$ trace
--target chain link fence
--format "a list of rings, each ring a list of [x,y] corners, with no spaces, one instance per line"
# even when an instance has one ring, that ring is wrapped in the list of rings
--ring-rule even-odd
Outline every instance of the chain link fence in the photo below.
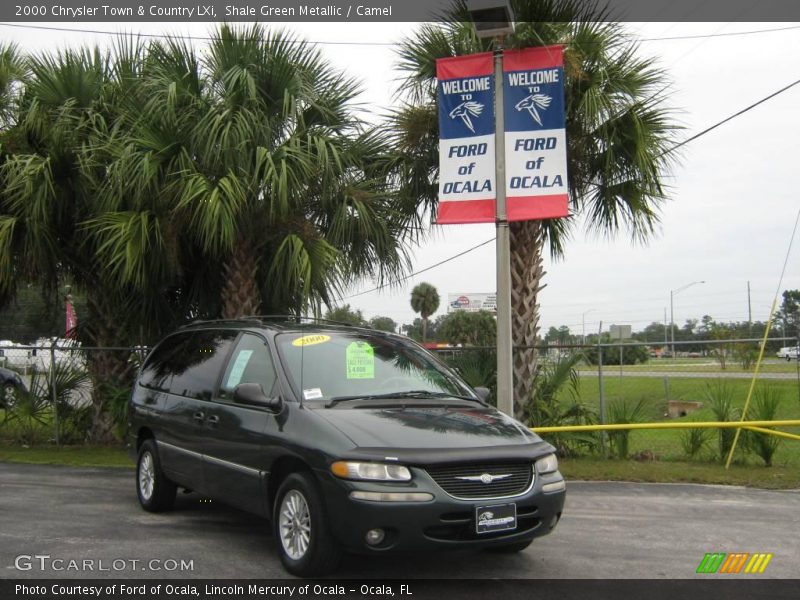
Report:
[[[541,346],[514,350],[533,350],[538,367],[533,396],[524,406],[523,419],[531,426],[573,425],[597,423],[651,422],[670,419],[736,420],[753,378],[757,374],[756,394],[767,388],[774,401],[760,400],[754,404],[747,418],[800,418],[800,369],[797,338],[772,338],[761,363],[757,364],[761,340],[749,339],[677,342],[659,345],[637,342]],[[0,381],[2,388],[0,415],[0,439],[26,444],[49,442],[60,444],[85,442],[98,404],[113,414],[121,430],[131,385],[148,348],[142,347],[86,347],[72,340],[46,339],[27,345],[0,342]],[[448,347],[435,350],[439,357],[456,369],[470,385],[488,387],[494,396],[496,385],[496,355],[494,347]],[[122,385],[115,389],[96,389],[89,374],[89,363],[100,354],[113,352],[118,362],[127,365]],[[601,446],[604,453],[612,439],[604,434],[596,438],[587,438],[578,444]]]
[[[740,419],[746,398],[753,396],[746,418],[765,420],[800,418],[800,365],[797,360],[799,344],[797,338],[772,338],[759,364],[760,339],[734,339],[672,342],[656,344],[637,342],[586,344],[556,344],[518,348],[514,352],[533,351],[537,365],[532,397],[522,404],[522,419],[530,426],[563,426],[617,423],[647,423],[676,420],[734,421]],[[545,437],[566,455],[589,453],[644,457],[691,458],[714,450],[718,459],[729,445],[731,434],[725,431],[714,441],[712,432],[688,430],[684,432],[631,432],[598,433],[594,435],[550,434]],[[448,347],[435,350],[441,359],[453,367],[473,386],[483,386],[495,391],[496,355],[492,347]],[[761,441],[759,437],[752,443],[757,453]]]
[[[138,369],[147,352],[146,347],[86,347],[73,339],[39,339],[28,346],[0,341],[0,441],[10,441],[25,445],[48,442],[56,444],[86,442],[98,405],[111,414],[120,436],[124,425],[125,404]],[[90,373],[89,363],[100,353],[107,357],[113,355],[122,368],[117,371],[123,375],[121,385],[113,389],[108,388],[96,389]]]

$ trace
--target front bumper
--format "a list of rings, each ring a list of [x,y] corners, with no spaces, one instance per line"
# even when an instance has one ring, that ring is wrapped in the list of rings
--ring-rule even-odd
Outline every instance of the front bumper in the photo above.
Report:
[[[564,489],[548,493],[543,491],[543,486],[564,480],[559,472],[542,475],[536,473],[533,486],[524,494],[508,498],[471,500],[456,499],[440,488],[424,470],[412,468],[413,480],[406,484],[387,484],[341,480],[326,471],[318,473],[327,507],[332,534],[345,549],[356,553],[412,552],[428,549],[477,549],[526,541],[549,534],[554,528],[561,516],[566,494]],[[514,530],[477,534],[475,522],[475,508],[508,503],[515,503],[517,511],[517,526]],[[376,502],[351,499],[349,493],[354,490],[382,492],[397,491],[431,493],[435,498],[427,502]],[[373,546],[365,542],[366,532],[373,529],[382,529],[387,533],[383,543]]]

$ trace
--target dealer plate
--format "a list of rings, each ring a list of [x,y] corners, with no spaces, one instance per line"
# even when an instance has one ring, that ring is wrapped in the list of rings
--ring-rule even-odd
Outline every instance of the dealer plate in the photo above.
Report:
[[[479,534],[516,529],[517,525],[516,506],[515,502],[506,504],[485,506],[476,507],[476,532]]]

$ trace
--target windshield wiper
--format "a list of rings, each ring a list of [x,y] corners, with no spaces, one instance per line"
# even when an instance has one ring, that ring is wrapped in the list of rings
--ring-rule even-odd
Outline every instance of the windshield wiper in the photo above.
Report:
[[[442,398],[466,400],[479,403],[485,406],[485,403],[477,398],[448,393],[425,390],[410,390],[401,392],[393,392],[381,394],[370,394],[346,396],[339,396],[331,398],[329,402],[325,406],[329,408],[341,402],[357,400],[405,399],[404,398],[418,399],[433,398]]]

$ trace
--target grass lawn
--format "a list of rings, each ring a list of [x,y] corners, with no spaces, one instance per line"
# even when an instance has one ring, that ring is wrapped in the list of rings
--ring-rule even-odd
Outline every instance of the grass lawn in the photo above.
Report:
[[[35,446],[26,448],[20,446],[0,445],[0,461],[33,464],[56,464],[85,467],[122,467],[133,468],[134,466],[125,448],[116,446]]]
[[[705,445],[694,460],[687,459],[681,443],[682,437],[688,435],[688,430],[646,430],[630,432],[630,454],[650,451],[657,459],[652,461],[619,460],[590,457],[562,460],[564,474],[571,479],[665,482],[687,482],[742,485],[777,489],[800,488],[800,441],[782,439],[773,460],[774,467],[766,468],[758,456],[738,451],[731,469],[726,471],[719,460],[718,431],[708,431]],[[27,449],[11,441],[11,423],[0,424],[0,461],[42,464],[62,464],[76,466],[133,467],[125,449],[120,446],[63,446],[59,448],[47,443],[51,427],[43,427],[40,435]],[[641,377],[615,377],[609,374],[604,380],[606,405],[623,400],[634,402],[643,401],[646,408],[643,421],[666,422],[666,390],[663,378]],[[711,378],[669,379],[669,399],[705,402],[704,408],[681,420],[716,420],[708,407],[707,390],[719,380]],[[791,380],[759,381],[756,386],[773,385],[781,394],[777,419],[800,419],[800,405],[797,382]],[[580,377],[580,400],[596,409],[599,405],[599,386],[597,377]],[[750,384],[749,380],[728,379],[727,383],[732,391],[733,406],[742,408]],[[784,430],[800,434],[800,427]],[[752,411],[749,418],[756,419],[757,415]]]
[[[767,468],[750,465],[746,466],[733,464],[728,471],[720,463],[675,461],[644,461],[591,458],[560,459],[559,464],[562,472],[568,480],[623,481],[662,483],[691,483],[736,485],[769,489],[800,489],[800,471],[794,467],[775,467]]]
[[[645,405],[645,413],[642,420],[646,422],[667,422],[667,402],[665,382],[662,378],[642,377],[610,377],[604,377],[604,389],[606,406],[619,401],[634,403],[642,400]],[[659,469],[658,464],[687,460],[681,444],[682,436],[689,435],[687,430],[644,430],[630,432],[630,453],[634,454],[644,451],[651,451],[657,458],[656,463],[646,463],[643,469]],[[673,400],[696,401],[705,403],[701,409],[678,421],[716,421],[708,404],[708,386],[714,386],[720,380],[713,378],[671,378],[669,382],[669,398]],[[755,387],[768,385],[780,390],[781,398],[776,419],[800,419],[800,406],[797,383],[793,381],[759,381]],[[800,487],[800,441],[782,439],[773,460],[774,468],[794,469],[797,474],[798,487]],[[599,383],[596,377],[580,377],[580,396],[582,401],[595,409],[599,409]],[[718,431],[710,430],[707,435],[707,443],[698,456],[697,467],[708,464],[710,468],[722,468],[712,466],[718,459]],[[749,380],[727,379],[727,384],[732,391],[732,403],[734,407],[743,408],[750,384]],[[758,456],[751,454],[745,455],[738,450],[734,460],[741,465],[750,465],[754,468],[768,470]],[[749,420],[757,420],[752,400],[748,416]],[[800,428],[784,428],[787,432],[800,434]]]
[[[720,363],[713,357],[693,359],[679,358],[673,359],[650,359],[647,363],[632,365],[623,365],[623,370],[628,371],[673,372],[746,373],[753,373],[755,369],[754,365],[745,370],[740,363],[730,358],[726,363],[726,368],[722,369]],[[783,373],[796,374],[798,370],[798,362],[779,359],[772,357],[766,357],[760,368],[760,373]],[[611,375],[619,370],[619,365],[612,365],[604,364],[604,375]],[[582,372],[597,372],[598,366],[582,364],[577,369]]]

